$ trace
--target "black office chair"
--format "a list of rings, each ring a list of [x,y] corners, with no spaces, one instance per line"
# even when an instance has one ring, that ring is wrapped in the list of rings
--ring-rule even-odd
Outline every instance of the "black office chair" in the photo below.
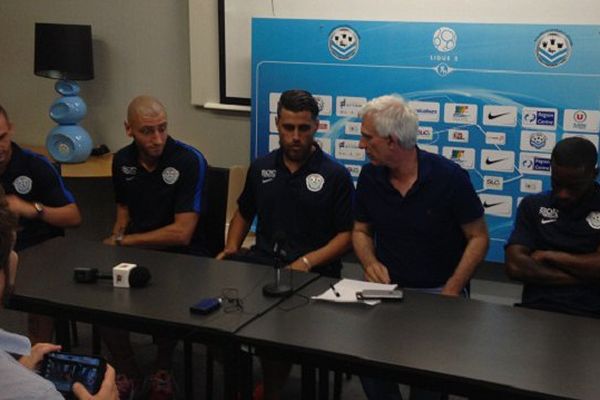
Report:
[[[227,206],[229,178],[229,169],[217,167],[208,166],[206,173],[203,194],[202,208],[199,221],[200,227],[206,239],[206,247],[211,257],[213,257],[223,250],[225,243],[225,229]]]

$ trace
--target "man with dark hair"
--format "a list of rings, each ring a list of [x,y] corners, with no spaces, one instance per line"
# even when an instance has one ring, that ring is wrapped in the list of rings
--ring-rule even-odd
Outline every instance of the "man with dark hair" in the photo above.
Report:
[[[600,278],[600,187],[595,180],[599,171],[596,165],[598,157],[597,150],[590,141],[576,137],[561,140],[553,150],[551,157],[552,190],[525,197],[519,205],[515,226],[506,246],[506,271],[509,277],[524,282],[522,305],[526,307],[600,318],[600,291],[598,285]]]
[[[59,400],[64,398],[56,389],[53,384],[35,373],[37,367],[47,353],[60,350],[60,346],[47,343],[38,343],[32,347],[29,338],[0,329],[0,377],[1,399]],[[10,294],[16,275],[18,260],[17,254],[13,250],[17,220],[13,213],[8,210],[8,204],[4,192],[0,187],[0,298],[4,299]],[[99,392],[94,396],[90,395],[84,386],[80,383],[74,383],[73,392],[78,399],[116,400],[118,398],[115,383],[115,372],[111,366],[107,366],[107,370]],[[20,356],[15,359],[14,355]]]
[[[351,246],[353,184],[347,170],[324,153],[313,139],[318,127],[318,104],[309,92],[301,90],[290,90],[282,93],[278,104],[276,121],[279,134],[280,148],[253,162],[249,169],[243,191],[238,200],[238,208],[230,224],[226,246],[218,258],[227,258],[238,253],[254,219],[257,214],[256,244],[244,259],[273,264],[274,241],[280,241],[287,255],[284,261],[294,270],[317,272],[328,276],[339,277],[342,265],[340,258]],[[278,399],[291,367],[289,364],[270,361],[268,355],[263,353],[264,389],[265,400]]]
[[[72,194],[67,190],[61,177],[55,168],[45,157],[20,147],[12,141],[14,133],[14,126],[10,121],[6,110],[0,106],[0,183],[6,193],[6,198],[9,208],[19,219],[19,226],[15,248],[19,251],[55,237],[64,235],[64,228],[75,227],[81,223],[81,216]],[[28,322],[29,336],[33,343],[51,341],[53,327],[53,320],[48,317],[30,313]]]
[[[318,126],[318,104],[309,92],[298,90],[289,90],[281,94],[277,110],[277,125],[279,133],[280,149],[254,161],[250,167],[243,191],[238,200],[238,208],[231,222],[225,248],[218,258],[230,256],[238,252],[254,218],[258,216],[256,245],[251,251],[258,258],[272,259],[272,251],[275,239],[285,237],[287,258],[284,260],[292,269],[317,272],[328,276],[339,277],[341,268],[340,257],[350,248],[352,221],[351,206],[353,187],[349,172],[321,150],[313,139]]]

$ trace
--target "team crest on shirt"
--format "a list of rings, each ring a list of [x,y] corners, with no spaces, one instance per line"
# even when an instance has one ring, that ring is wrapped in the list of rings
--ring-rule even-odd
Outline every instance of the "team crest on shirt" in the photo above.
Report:
[[[178,179],[180,174],[178,170],[172,167],[168,167],[163,170],[162,175],[163,179],[166,184],[171,185],[175,183]]]
[[[600,212],[596,211],[591,211],[586,218],[586,220],[590,226],[591,227],[596,230],[600,229]]]
[[[18,194],[23,194],[21,195],[27,194],[31,191],[32,187],[32,180],[30,177],[22,175],[18,177],[13,181],[13,185]]]
[[[311,192],[316,192],[320,191],[323,187],[324,183],[324,179],[323,176],[317,173],[309,174],[306,178],[306,183],[308,190],[313,191]]]

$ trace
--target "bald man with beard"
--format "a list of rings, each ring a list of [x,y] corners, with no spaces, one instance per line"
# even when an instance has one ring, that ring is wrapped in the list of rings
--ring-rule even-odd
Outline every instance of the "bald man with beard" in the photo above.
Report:
[[[104,240],[104,244],[150,248],[173,252],[200,255],[207,255],[203,231],[198,224],[200,215],[203,189],[207,165],[205,158],[199,151],[170,137],[167,128],[167,114],[164,106],[155,97],[144,95],[133,98],[128,107],[125,129],[127,136],[133,139],[132,143],[117,152],[113,158],[112,175],[116,199],[116,219],[111,236]],[[101,334],[113,356],[113,362],[118,372],[117,383],[121,398],[129,398],[140,380],[140,370],[136,363],[127,332],[101,327]],[[158,349],[155,372],[148,383],[150,392],[161,392],[161,398],[170,398],[172,394],[172,380],[169,373],[175,341],[155,336]]]

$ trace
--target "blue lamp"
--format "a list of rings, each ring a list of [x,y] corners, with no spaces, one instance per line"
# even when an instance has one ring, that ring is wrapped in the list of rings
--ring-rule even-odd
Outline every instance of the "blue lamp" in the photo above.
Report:
[[[35,44],[34,71],[35,75],[58,80],[55,85],[55,90],[61,97],[57,98],[52,104],[49,111],[50,118],[59,124],[49,132],[46,141],[46,146],[50,155],[57,161],[63,163],[77,163],[85,161],[90,155],[93,145],[89,133],[78,124],[86,115],[87,107],[83,99],[79,96],[80,88],[76,81],[94,79],[91,25],[75,25],[40,23],[35,23]]]

